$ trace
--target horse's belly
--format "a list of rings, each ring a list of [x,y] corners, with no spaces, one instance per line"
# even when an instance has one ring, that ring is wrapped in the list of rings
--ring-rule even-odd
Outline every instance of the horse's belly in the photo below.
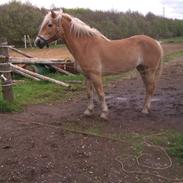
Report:
[[[135,68],[136,68],[137,64],[137,61],[135,60],[124,60],[120,59],[122,60],[105,60],[102,64],[102,73],[105,74],[116,74],[122,72],[126,72],[131,70]]]

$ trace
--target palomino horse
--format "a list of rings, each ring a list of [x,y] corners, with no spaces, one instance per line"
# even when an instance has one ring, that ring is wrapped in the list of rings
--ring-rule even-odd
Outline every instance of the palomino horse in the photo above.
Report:
[[[156,82],[161,70],[162,49],[158,41],[143,35],[137,35],[126,39],[116,40],[109,40],[97,30],[89,26],[77,18],[71,16],[61,11],[50,11],[45,17],[43,21],[38,35],[34,43],[40,48],[42,48],[49,43],[60,38],[64,40],[67,47],[77,62],[80,66],[82,71],[86,78],[87,93],[89,100],[89,104],[84,113],[86,115],[90,115],[94,108],[93,97],[93,93],[95,88],[101,104],[102,111],[100,117],[106,119],[108,111],[108,107],[106,103],[102,80],[102,74],[114,74],[131,70],[135,68],[140,72],[143,81],[146,89],[146,94],[142,113],[149,113],[151,101],[151,98],[155,90]]]

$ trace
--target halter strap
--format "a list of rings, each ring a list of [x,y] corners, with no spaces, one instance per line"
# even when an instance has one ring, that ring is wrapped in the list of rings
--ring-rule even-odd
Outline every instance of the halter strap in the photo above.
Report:
[[[60,26],[61,23],[62,15],[63,14],[59,13],[57,20],[56,32],[51,38],[47,39],[46,39],[40,35],[36,36],[38,37],[48,45],[49,44],[49,40],[53,39],[57,34],[61,32],[61,24]]]
[[[39,35],[36,37],[38,37],[45,42],[47,42],[47,40],[43,37]]]

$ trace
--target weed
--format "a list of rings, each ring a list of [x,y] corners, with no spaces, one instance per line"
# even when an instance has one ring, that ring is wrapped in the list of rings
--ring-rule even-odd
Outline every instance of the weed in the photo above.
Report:
[[[166,149],[166,150],[170,156],[175,157],[178,161],[179,163],[183,164],[183,133],[172,131],[171,132],[167,132],[163,134],[160,136],[154,137],[153,140],[154,143],[165,147]]]

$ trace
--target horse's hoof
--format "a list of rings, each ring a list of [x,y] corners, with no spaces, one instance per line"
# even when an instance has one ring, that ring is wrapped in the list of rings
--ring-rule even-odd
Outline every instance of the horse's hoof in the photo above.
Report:
[[[108,120],[107,113],[103,113],[105,112],[101,113],[100,118],[106,120]]]
[[[91,116],[92,113],[91,112],[89,109],[87,109],[84,111],[84,115],[87,116]]]
[[[145,109],[142,110],[142,113],[145,114],[149,114],[149,110],[145,108]]]

